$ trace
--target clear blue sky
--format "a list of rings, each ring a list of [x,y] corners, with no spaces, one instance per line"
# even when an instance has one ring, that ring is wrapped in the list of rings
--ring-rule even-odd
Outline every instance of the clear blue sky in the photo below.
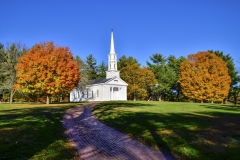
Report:
[[[20,41],[30,47],[39,42],[52,41],[57,45],[69,47],[74,55],[78,55],[84,60],[88,54],[93,54],[99,64],[102,61],[107,62],[107,56],[110,50],[110,36],[111,28],[114,28],[115,49],[119,59],[123,55],[135,57],[142,65],[146,65],[146,62],[153,53],[160,53],[167,57],[174,54],[177,57],[208,50],[219,50],[231,55],[235,61],[240,59],[240,0],[1,0],[0,5],[0,42],[4,43]],[[239,67],[240,64],[236,63]]]

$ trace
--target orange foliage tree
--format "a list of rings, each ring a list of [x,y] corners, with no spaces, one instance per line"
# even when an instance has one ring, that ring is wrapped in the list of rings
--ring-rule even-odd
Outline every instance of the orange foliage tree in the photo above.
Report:
[[[153,72],[145,67],[141,68],[140,68],[138,64],[134,64],[121,68],[120,73],[121,71],[121,77],[127,84],[128,82],[127,93],[128,99],[145,99],[149,96],[148,94],[148,90],[157,83],[157,81]]]
[[[199,100],[203,103],[203,100],[208,100],[212,102],[218,100],[223,101],[223,99],[227,97],[230,87],[231,79],[228,73],[228,69],[225,62],[219,57],[212,53],[206,52],[199,52],[195,54],[188,55],[188,59],[181,64],[180,69],[180,74],[179,81],[181,86],[181,90],[185,96],[190,98]]]
[[[43,43],[37,44],[31,49],[25,55],[20,58],[17,67],[16,65],[17,73],[17,82],[16,87],[24,92],[33,93],[39,93],[43,94],[47,96],[47,105],[49,102],[49,97],[53,95],[67,94],[76,86],[77,86],[80,79],[79,73],[80,71],[77,64],[74,60],[71,52],[68,47],[58,47],[54,46],[53,42]]]

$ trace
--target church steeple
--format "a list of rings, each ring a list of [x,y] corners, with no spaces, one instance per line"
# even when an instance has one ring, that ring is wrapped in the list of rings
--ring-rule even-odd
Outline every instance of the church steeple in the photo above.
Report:
[[[111,78],[117,76],[115,77],[120,77],[119,75],[119,71],[117,69],[117,54],[115,53],[114,40],[113,34],[113,30],[112,28],[111,35],[111,40],[110,49],[110,53],[108,55],[108,71],[106,71],[106,78]]]
[[[111,43],[110,50],[110,54],[115,54],[114,41],[113,34],[113,30],[112,28],[111,37]]]

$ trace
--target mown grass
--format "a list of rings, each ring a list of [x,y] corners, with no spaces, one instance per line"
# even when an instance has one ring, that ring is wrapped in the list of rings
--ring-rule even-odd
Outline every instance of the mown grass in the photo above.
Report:
[[[240,159],[240,106],[215,104],[182,103],[160,102],[131,102],[128,101],[124,102],[105,102],[98,105],[93,109],[94,115],[104,123],[117,129],[140,141],[145,144],[150,145],[168,154],[172,154],[177,159],[197,159],[201,160],[214,159],[218,160],[221,159]]]
[[[66,110],[80,104],[72,103],[68,103],[64,104],[52,104],[48,105],[42,104],[0,104],[0,159],[66,159],[76,159],[76,151],[72,145],[67,139],[66,135],[64,133],[64,129],[62,125],[62,119],[64,114]]]

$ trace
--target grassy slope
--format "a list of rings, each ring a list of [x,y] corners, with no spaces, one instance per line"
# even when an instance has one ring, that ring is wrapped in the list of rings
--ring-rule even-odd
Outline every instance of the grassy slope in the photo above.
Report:
[[[170,153],[178,159],[240,159],[240,155],[238,153],[240,150],[240,106],[236,106],[215,104],[180,103],[161,102],[105,102],[95,107],[93,111],[95,116],[105,123],[131,136],[148,145],[150,145]]]
[[[62,126],[62,117],[67,109],[72,108],[78,104],[65,104],[51,105],[47,106],[43,104],[34,105],[28,104],[0,104],[0,159],[74,159],[76,151],[67,140],[66,136],[64,134],[64,130]]]

